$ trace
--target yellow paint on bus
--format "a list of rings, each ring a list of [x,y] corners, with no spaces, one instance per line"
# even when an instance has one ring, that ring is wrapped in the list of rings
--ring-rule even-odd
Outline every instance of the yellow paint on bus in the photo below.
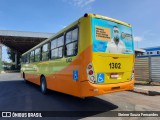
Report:
[[[121,21],[99,15],[91,14],[85,14],[85,16],[80,18],[75,22],[62,30],[50,38],[41,43],[33,48],[22,55],[22,64],[21,73],[24,79],[34,83],[44,88],[42,80],[46,80],[46,88],[68,94],[79,97],[84,97],[95,96],[103,94],[121,91],[128,90],[133,90],[134,86],[134,75],[133,71],[134,61],[134,50],[132,54],[128,53],[121,54],[117,53],[108,53],[105,45],[103,44],[109,45],[105,39],[100,41],[96,40],[93,40],[96,31],[95,29],[97,25],[100,26],[104,25],[105,27],[109,23],[111,28],[113,23],[123,28],[127,27],[127,29],[131,29],[131,25]],[[133,43],[133,40],[131,40],[131,35],[125,32],[126,39],[124,39],[126,45],[129,45]],[[107,33],[104,32],[100,37],[105,37]],[[127,51],[131,52],[130,47]],[[93,19],[95,19],[95,24],[93,23]],[[95,48],[97,44],[99,48]],[[104,31],[101,30],[97,32]],[[100,50],[100,52],[95,50]],[[109,32],[112,33],[112,31]]]

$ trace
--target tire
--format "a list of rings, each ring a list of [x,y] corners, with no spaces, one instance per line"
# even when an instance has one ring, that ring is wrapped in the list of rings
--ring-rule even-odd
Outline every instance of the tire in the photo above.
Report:
[[[40,82],[40,88],[42,93],[45,94],[47,93],[47,87],[46,80],[44,76],[42,76]]]
[[[23,73],[23,78],[25,83],[29,83],[28,82],[25,77],[25,73]]]

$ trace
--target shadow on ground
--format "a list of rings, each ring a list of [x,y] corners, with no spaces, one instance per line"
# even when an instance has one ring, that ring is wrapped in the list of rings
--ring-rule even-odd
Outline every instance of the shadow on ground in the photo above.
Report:
[[[75,97],[61,93],[53,91],[48,91],[48,94],[46,95],[41,94],[39,86],[36,85],[31,83],[26,83],[23,81],[19,81],[14,80],[16,81],[1,81],[0,84],[0,111],[84,111],[95,111],[90,113],[91,116],[94,115],[113,110],[118,108],[119,107],[109,102],[103,100],[96,97],[91,97],[83,99]]]

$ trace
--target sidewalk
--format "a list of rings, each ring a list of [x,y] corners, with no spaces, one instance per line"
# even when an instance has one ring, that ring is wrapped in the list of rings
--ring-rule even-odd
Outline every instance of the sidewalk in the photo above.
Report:
[[[158,85],[147,84],[143,85],[144,84],[140,85],[142,84],[135,84],[135,86],[133,92],[145,94],[150,96],[159,95],[160,95],[160,86]]]

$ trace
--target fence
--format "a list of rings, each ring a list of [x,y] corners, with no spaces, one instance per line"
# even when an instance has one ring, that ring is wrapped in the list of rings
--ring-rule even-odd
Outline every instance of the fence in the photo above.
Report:
[[[135,79],[138,80],[142,80],[152,82],[160,82],[160,56],[151,56],[147,57],[140,57],[136,58],[135,65]]]

